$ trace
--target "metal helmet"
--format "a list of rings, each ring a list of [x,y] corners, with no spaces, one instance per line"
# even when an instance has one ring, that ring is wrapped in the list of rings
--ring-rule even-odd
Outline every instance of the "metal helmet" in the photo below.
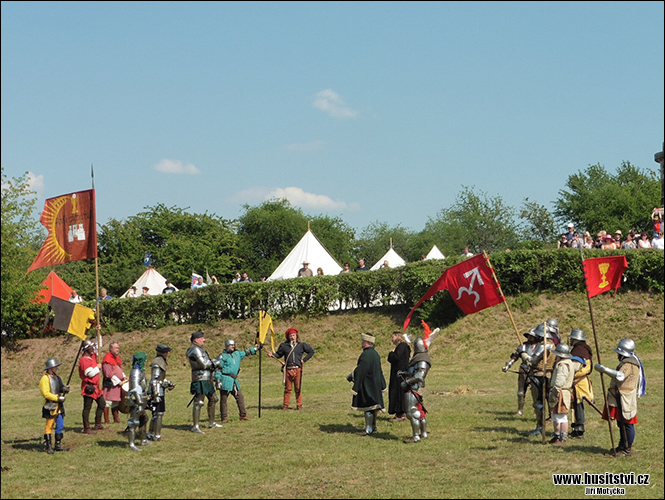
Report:
[[[536,326],[536,327],[532,329],[533,333],[534,336],[540,339],[542,339],[546,337],[547,339],[551,339],[553,337],[548,333],[550,332],[546,333],[544,327],[542,323],[541,323]]]
[[[50,358],[45,362],[45,366],[44,370],[47,370],[54,367],[59,366],[62,364],[55,359],[56,358]]]
[[[232,345],[235,346],[235,341],[232,339],[227,339],[225,342],[225,347],[227,348]]]
[[[96,343],[95,343],[90,340],[84,340],[82,343],[81,347],[81,351],[83,352],[89,349],[96,349]]]
[[[631,356],[634,351],[636,346],[634,341],[630,338],[626,338],[619,341],[618,346],[614,351],[623,356]]]
[[[568,337],[570,340],[586,342],[585,334],[584,334],[583,330],[575,328],[571,330],[571,332]]]
[[[417,337],[413,343],[414,350],[414,354],[427,352],[427,348],[424,341],[422,337]]]
[[[547,331],[555,335],[558,335],[559,331],[558,322],[556,319],[550,318],[546,320]]]
[[[559,357],[562,358],[571,359],[570,348],[567,344],[559,343],[554,350],[551,351],[551,354]]]

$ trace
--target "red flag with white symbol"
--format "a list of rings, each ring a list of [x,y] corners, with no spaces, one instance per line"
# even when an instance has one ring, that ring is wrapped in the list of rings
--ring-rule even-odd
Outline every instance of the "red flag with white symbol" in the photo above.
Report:
[[[455,302],[465,314],[471,314],[506,301],[499,288],[498,284],[495,280],[489,260],[484,254],[479,254],[447,269],[413,308],[408,315],[404,324],[404,331],[408,326],[411,316],[417,307],[440,290],[447,289]]]

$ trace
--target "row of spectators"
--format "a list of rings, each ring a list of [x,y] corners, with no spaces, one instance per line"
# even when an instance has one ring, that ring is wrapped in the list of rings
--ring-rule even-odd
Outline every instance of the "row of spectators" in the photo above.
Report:
[[[587,230],[582,234],[576,231],[573,223],[568,223],[568,233],[563,233],[558,241],[557,248],[610,249],[638,249],[653,248],[663,250],[664,248],[662,227],[655,231],[652,239],[647,231],[640,233],[632,230],[623,238],[622,230],[616,230],[612,235],[603,230],[598,232],[595,240]]]

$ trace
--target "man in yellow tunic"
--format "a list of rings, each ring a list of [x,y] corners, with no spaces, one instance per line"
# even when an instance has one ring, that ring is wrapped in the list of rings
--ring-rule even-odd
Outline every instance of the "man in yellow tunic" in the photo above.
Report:
[[[592,360],[592,352],[590,347],[586,342],[584,332],[580,329],[572,329],[571,333],[568,337],[571,348],[571,353],[575,374],[573,384],[573,399],[574,421],[571,425],[573,431],[568,435],[572,438],[582,438],[585,431],[585,418],[584,397],[593,404],[594,396],[591,381],[589,376],[592,370],[593,365]]]
[[[53,454],[56,451],[68,451],[70,448],[64,448],[61,443],[63,436],[65,411],[64,406],[65,396],[69,391],[69,386],[65,385],[57,374],[57,371],[60,364],[55,358],[49,358],[45,363],[45,373],[41,378],[39,386],[42,394],[45,399],[45,403],[42,409],[42,417],[46,419],[44,438],[45,451],[49,454]],[[52,438],[52,432],[55,425],[55,448],[53,447]]]

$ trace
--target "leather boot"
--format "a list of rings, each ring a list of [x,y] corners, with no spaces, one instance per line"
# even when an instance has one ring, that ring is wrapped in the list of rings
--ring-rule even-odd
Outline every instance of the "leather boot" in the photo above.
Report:
[[[117,407],[112,409],[113,423],[120,423],[119,413],[119,409]]]
[[[103,428],[101,421],[101,418],[95,420],[95,425],[94,430],[104,430],[104,426]]]
[[[63,438],[63,433],[56,433],[55,436],[55,445],[54,450],[58,452],[69,451],[70,448],[62,446],[61,442]]]
[[[53,454],[54,450],[52,446],[52,436],[49,434],[44,434],[44,439],[45,451],[49,454]]]
[[[88,434],[94,434],[94,431],[91,429],[90,424],[90,423],[86,421],[87,422],[83,422],[84,430],[83,428],[83,433]]]
[[[105,424],[109,424],[109,408],[107,407],[105,407],[103,411],[104,421]]]

